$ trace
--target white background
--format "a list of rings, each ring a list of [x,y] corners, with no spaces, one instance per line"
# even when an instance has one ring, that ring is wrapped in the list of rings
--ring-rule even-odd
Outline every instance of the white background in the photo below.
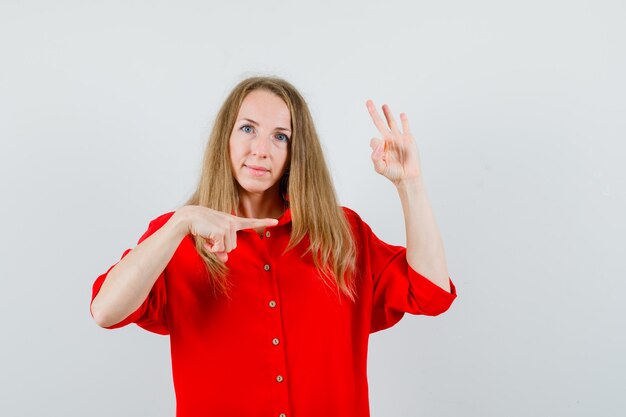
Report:
[[[269,74],[283,76],[299,88],[311,106],[342,203],[358,211],[384,241],[405,244],[400,202],[392,185],[372,170],[368,140],[377,133],[363,104],[368,97],[408,114],[420,149],[427,186],[446,246],[449,268],[460,296],[448,313],[436,318],[406,316],[395,328],[371,336],[369,366],[372,416],[622,416],[626,409],[625,255],[626,209],[626,4],[622,1],[386,1],[314,2],[262,1],[235,2],[185,1],[0,1],[0,213],[2,237],[0,251],[0,416],[173,416],[175,407],[167,339],[131,326],[115,331],[101,330],[92,320],[88,310],[92,281],[133,245],[153,218],[182,204],[196,185],[204,145],[217,110],[229,90],[246,75]]]

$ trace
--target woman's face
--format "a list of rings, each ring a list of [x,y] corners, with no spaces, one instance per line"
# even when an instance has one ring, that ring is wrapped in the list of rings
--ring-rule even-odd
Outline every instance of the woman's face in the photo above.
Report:
[[[254,90],[245,97],[240,108],[230,137],[229,144],[232,171],[241,188],[240,190],[253,194],[262,194],[271,189],[278,192],[279,181],[285,170],[289,156],[289,141],[291,137],[291,121],[290,112],[284,101],[276,95],[265,90]]]

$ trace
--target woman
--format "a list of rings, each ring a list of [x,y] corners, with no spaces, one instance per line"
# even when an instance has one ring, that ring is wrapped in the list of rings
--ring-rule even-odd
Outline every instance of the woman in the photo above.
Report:
[[[294,87],[282,79],[258,76],[242,81],[230,94],[218,114],[205,154],[200,183],[187,205],[153,220],[135,248],[124,253],[120,261],[94,282],[91,313],[101,327],[116,328],[133,322],[152,332],[170,335],[173,373],[178,417],[214,416],[369,416],[366,364],[369,333],[393,326],[405,313],[435,315],[446,311],[456,295],[448,276],[443,245],[423,186],[417,150],[405,114],[400,115],[402,127],[398,126],[387,106],[383,106],[386,124],[370,100],[366,106],[383,138],[372,140],[374,169],[395,184],[402,202],[407,234],[407,249],[381,242],[353,210],[339,207],[307,104]]]

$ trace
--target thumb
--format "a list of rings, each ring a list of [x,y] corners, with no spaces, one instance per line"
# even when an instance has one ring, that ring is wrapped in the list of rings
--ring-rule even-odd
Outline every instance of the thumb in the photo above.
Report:
[[[205,241],[204,246],[207,251],[207,252],[212,253],[222,262],[226,262],[228,259],[228,253],[225,251],[216,251],[212,244],[206,242]]]
[[[228,259],[228,255],[227,252],[215,252],[216,257],[221,261],[225,263]]]
[[[373,161],[375,170],[380,174],[384,174],[386,166],[386,164],[384,160],[383,159],[383,144],[381,143],[375,148],[374,149],[371,156],[372,160]]]
[[[384,141],[378,138],[372,138],[370,142],[370,147],[371,147],[374,152],[379,146],[380,145],[384,144]]]

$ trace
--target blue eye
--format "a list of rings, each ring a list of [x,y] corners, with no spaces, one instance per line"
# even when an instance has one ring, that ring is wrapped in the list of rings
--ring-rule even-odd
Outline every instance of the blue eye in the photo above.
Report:
[[[240,130],[246,133],[253,133],[254,130],[252,126],[248,125],[245,125],[241,127]]]
[[[279,141],[283,141],[285,142],[289,141],[289,137],[287,135],[283,134],[277,134],[276,137]]]

